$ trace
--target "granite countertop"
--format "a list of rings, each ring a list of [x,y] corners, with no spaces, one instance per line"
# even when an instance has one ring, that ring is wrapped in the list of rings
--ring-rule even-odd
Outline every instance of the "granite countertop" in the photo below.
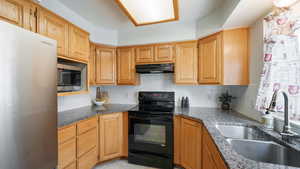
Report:
[[[265,130],[262,125],[255,121],[249,119],[242,115],[238,113],[233,111],[229,112],[223,111],[221,109],[211,108],[202,108],[192,107],[188,109],[184,109],[178,108],[176,109],[175,114],[185,117],[201,121],[207,129],[211,135],[223,157],[225,161],[230,169],[297,169],[294,167],[292,167],[274,164],[268,163],[259,162],[248,159],[237,153],[235,151],[217,129],[216,124],[248,125],[253,126],[251,125],[257,126],[258,129],[266,133],[271,137],[277,141],[283,144],[294,148],[300,151],[300,143],[294,144],[289,144],[282,141],[280,136],[277,132]]]
[[[110,113],[119,112],[125,112],[131,109],[137,105],[123,104],[104,104],[106,105],[98,106],[87,106],[69,110],[61,112],[58,112],[58,119],[57,126],[58,128],[71,124],[75,122],[89,118],[98,114]]]

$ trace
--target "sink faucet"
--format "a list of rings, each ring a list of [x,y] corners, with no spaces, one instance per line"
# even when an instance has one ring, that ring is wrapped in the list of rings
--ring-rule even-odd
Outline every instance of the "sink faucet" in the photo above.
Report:
[[[276,90],[273,95],[272,98],[269,108],[267,108],[267,112],[270,111],[275,112],[275,109],[277,100],[277,96],[279,92],[283,94],[284,100],[284,124],[282,132],[279,134],[281,135],[283,140],[289,142],[291,142],[291,139],[294,138],[300,138],[300,136],[296,133],[292,131],[290,125],[289,121],[288,100],[288,96],[285,91],[280,91]]]

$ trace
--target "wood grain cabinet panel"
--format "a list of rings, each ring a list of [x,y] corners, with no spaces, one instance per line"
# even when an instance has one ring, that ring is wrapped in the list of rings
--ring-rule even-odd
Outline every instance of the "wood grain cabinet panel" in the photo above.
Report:
[[[63,56],[68,56],[69,52],[69,48],[68,44],[69,40],[68,38],[69,36],[68,32],[69,26],[68,22],[61,18],[51,12],[50,12],[45,9],[40,9],[39,12],[38,32],[39,33],[41,34],[57,41],[57,51],[58,55]]]
[[[135,63],[135,55],[134,48],[119,48],[117,51],[117,60],[118,70],[117,84],[120,85],[134,85],[138,84],[138,75],[136,74]]]
[[[88,131],[89,130],[93,129],[98,127],[98,116],[94,117],[93,117],[86,120],[82,121],[77,124],[77,135],[80,135]]]
[[[88,61],[89,59],[90,46],[89,45],[89,33],[88,33],[77,27],[73,25],[69,25],[69,49],[70,55],[69,57],[76,59],[82,60],[84,61]]]
[[[77,169],[92,169],[95,165],[97,162],[97,151],[95,147],[94,149],[93,149],[89,152],[84,155],[78,159],[77,164]]]
[[[77,137],[77,157],[80,157],[89,151],[94,148],[97,148],[98,143],[98,136],[97,132],[98,132],[97,128],[95,128],[82,134]]]
[[[154,47],[152,46],[141,46],[136,48],[136,64],[141,64],[150,63],[154,61]]]
[[[24,10],[23,24],[23,28],[27,29],[28,30],[33,32],[37,32],[37,23],[38,19],[37,16],[38,11],[38,7],[37,5],[33,3],[27,2],[27,4]]]
[[[0,19],[16,25],[22,27],[23,27],[23,20],[26,3],[24,0],[0,0]]]
[[[181,117],[179,116],[175,116],[174,119],[174,163],[178,165],[182,164],[181,163],[180,155],[181,149],[180,150],[181,144],[181,135],[180,137],[181,129]]]
[[[69,125],[71,126],[67,126],[58,130],[58,143],[62,143],[66,141],[71,139],[75,139],[76,137],[76,125]]]
[[[116,83],[116,54],[115,49],[105,48],[97,48],[96,51],[96,56],[95,60],[96,64],[95,63],[96,73],[96,84],[111,85],[117,84]]]
[[[76,162],[74,162],[65,168],[63,169],[76,169]]]
[[[180,43],[176,45],[176,55],[175,74],[175,83],[178,84],[198,84],[198,60],[197,47],[197,43],[195,42],[188,42],[184,43]]]
[[[200,169],[201,167],[201,160],[202,152],[201,147],[202,149],[202,127],[200,123],[190,120],[182,118],[181,121],[181,127],[180,154],[181,165],[186,169]]]
[[[76,161],[76,139],[72,139],[58,145],[58,163],[59,169],[62,169],[74,162]]]
[[[101,115],[100,118],[100,161],[104,161],[123,156],[122,155],[123,130],[123,126],[122,124],[123,122],[122,113],[112,113],[114,114],[111,114]]]
[[[221,63],[222,59],[221,52],[221,38],[220,34],[216,34],[218,35],[211,36],[207,38],[203,39],[199,41],[199,83],[202,84],[220,84],[221,82],[222,65]]]
[[[202,168],[205,169],[218,169],[213,159],[213,155],[211,153],[209,149],[206,145],[203,145],[203,149],[202,164]]]
[[[124,112],[123,115],[123,146],[122,153],[122,157],[128,157],[128,112]]]
[[[90,85],[94,85],[96,84],[95,79],[96,75],[95,66],[96,61],[95,63],[96,51],[96,45],[92,43],[90,43],[90,50],[89,65],[89,81]]]
[[[175,58],[174,54],[175,54],[174,50],[175,48],[173,44],[162,44],[160,45],[156,45],[155,48],[155,55],[154,62],[161,63],[170,63],[174,62],[174,58]]]

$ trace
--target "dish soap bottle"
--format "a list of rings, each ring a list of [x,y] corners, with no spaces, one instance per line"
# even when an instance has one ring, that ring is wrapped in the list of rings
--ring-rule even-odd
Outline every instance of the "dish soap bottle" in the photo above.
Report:
[[[274,128],[274,118],[272,114],[268,111],[266,111],[266,112],[262,117],[262,122],[265,128],[269,130],[273,130]]]

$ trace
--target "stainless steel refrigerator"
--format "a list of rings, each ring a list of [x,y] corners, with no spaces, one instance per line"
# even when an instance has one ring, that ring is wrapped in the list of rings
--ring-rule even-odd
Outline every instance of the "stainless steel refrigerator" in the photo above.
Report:
[[[54,169],[57,165],[57,106],[56,83],[57,74],[56,65],[57,61],[56,48],[56,41],[50,39],[10,24],[6,23],[0,21],[0,169]]]

